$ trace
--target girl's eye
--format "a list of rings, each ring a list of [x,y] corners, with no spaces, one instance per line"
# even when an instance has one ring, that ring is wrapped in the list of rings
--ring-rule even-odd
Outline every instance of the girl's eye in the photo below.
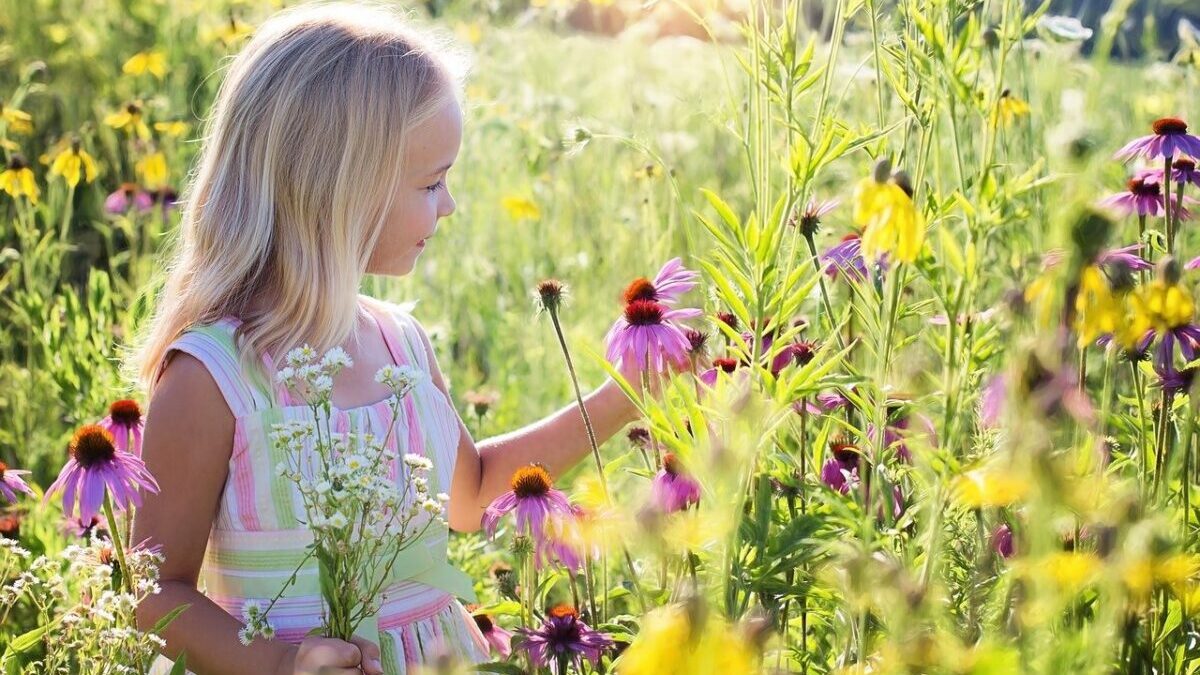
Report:
[[[425,189],[429,192],[433,193],[441,189],[445,186],[444,181],[440,180],[437,183],[431,186],[427,186]]]

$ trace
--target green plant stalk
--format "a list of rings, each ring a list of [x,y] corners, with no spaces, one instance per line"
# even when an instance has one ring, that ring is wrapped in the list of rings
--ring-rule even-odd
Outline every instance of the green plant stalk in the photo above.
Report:
[[[132,577],[132,572],[127,563],[124,542],[120,533],[119,524],[112,509],[111,498],[106,488],[102,506],[109,528],[110,535],[113,539],[113,546],[122,574],[122,586],[127,594],[132,596],[134,592]]]
[[[559,321],[557,308],[548,307],[547,310],[550,315],[552,324],[563,355],[576,399],[579,408],[595,463],[597,472],[604,494],[606,504],[610,502],[610,497],[608,485],[593,426],[590,420],[590,416],[584,403],[576,372]]]

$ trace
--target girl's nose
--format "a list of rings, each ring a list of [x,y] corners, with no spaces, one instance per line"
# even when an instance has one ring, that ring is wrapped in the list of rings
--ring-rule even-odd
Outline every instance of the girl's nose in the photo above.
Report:
[[[439,206],[440,206],[438,216],[442,218],[449,216],[455,211],[456,205],[454,198],[450,195],[449,191],[444,191],[444,197]]]

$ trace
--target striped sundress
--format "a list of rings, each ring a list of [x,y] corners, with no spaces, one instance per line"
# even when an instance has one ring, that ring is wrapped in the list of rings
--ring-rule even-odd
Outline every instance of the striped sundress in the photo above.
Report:
[[[205,364],[237,420],[228,474],[200,573],[200,591],[240,621],[248,600],[268,602],[278,591],[303,557],[312,537],[303,522],[302,498],[294,483],[277,475],[276,468],[287,457],[268,440],[274,423],[313,418],[310,409],[280,386],[240,367],[234,341],[238,319],[229,315],[215,322],[189,328],[167,349],[187,352]],[[381,647],[383,668],[388,675],[406,674],[411,667],[447,653],[468,662],[486,661],[488,644],[456,596],[474,601],[471,578],[448,564],[446,553],[447,527],[436,525],[397,559],[377,615],[362,624],[356,634],[376,642]],[[428,377],[429,363],[413,317],[396,305],[360,295],[360,303],[379,328],[395,365],[416,367],[427,375],[400,402],[389,445],[399,458],[410,452],[427,456],[434,465],[428,476],[431,494],[449,491],[460,433],[457,415],[444,393]],[[322,604],[315,558],[310,560],[269,615],[278,639],[296,644],[321,623]],[[394,396],[374,403],[345,409],[333,408],[331,419],[335,432],[373,433],[380,440],[387,434]],[[390,469],[395,476],[405,477],[406,467],[398,458]],[[161,656],[155,672],[165,672],[171,663]],[[266,373],[276,372],[269,354],[265,356]]]

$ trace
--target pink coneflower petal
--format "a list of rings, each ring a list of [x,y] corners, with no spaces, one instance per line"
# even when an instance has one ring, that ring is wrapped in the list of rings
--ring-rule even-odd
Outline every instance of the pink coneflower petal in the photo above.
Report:
[[[1140,156],[1150,159],[1170,158],[1182,154],[1194,157],[1200,155],[1200,138],[1187,133],[1187,125],[1183,120],[1176,118],[1161,118],[1151,125],[1155,134],[1133,139],[1115,153],[1113,158],[1125,160]]]
[[[70,456],[56,480],[47,491],[44,499],[48,500],[52,494],[62,491],[64,513],[69,517],[75,515],[78,503],[78,518],[88,521],[99,512],[106,493],[110,496],[115,510],[126,510],[130,505],[141,505],[140,489],[158,492],[158,485],[138,456],[117,449],[113,435],[99,425],[85,425],[76,432],[69,446]]]
[[[1140,257],[1140,251],[1142,247],[1139,243],[1103,252],[1095,261],[1099,264],[1121,264],[1131,271],[1138,271],[1153,268],[1152,264]]]
[[[572,514],[571,506],[565,495],[552,487],[552,480],[544,468],[537,464],[519,468],[514,474],[510,483],[511,489],[497,497],[485,510],[481,524],[489,536],[494,536],[499,519],[508,512],[515,512],[516,530],[533,538],[535,544],[541,544],[545,536],[546,521],[553,516]]]
[[[668,514],[677,512],[699,503],[701,495],[701,485],[684,470],[673,453],[667,453],[663,460],[663,467],[653,479],[651,485],[651,499],[653,504],[661,513]]]
[[[679,297],[698,285],[700,276],[698,272],[684,268],[681,258],[677,257],[666,262],[656,275],[653,281],[657,301],[670,304],[677,301]]]
[[[0,496],[3,496],[4,500],[10,503],[16,503],[18,492],[33,496],[34,492],[26,483],[21,476],[28,475],[31,471],[11,469],[4,463],[0,461]]]

